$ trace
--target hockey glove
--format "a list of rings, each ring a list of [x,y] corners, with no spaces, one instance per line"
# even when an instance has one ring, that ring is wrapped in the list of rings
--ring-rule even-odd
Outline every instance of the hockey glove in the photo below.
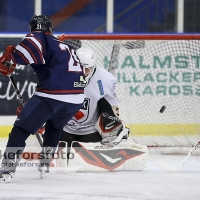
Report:
[[[13,46],[8,46],[6,49],[5,53],[0,57],[0,71],[3,75],[8,76],[13,72],[16,66],[16,63],[11,63],[11,51],[12,53],[15,49],[15,47]]]
[[[16,112],[17,117],[18,116],[23,108],[23,106],[21,105],[17,107]]]
[[[127,139],[128,137],[129,132],[122,121],[118,118],[113,116],[106,112],[102,112],[104,113],[100,114],[99,118],[96,124],[95,123],[95,127],[102,137],[102,139],[101,143],[104,145],[116,145],[120,143],[123,138]]]
[[[17,117],[18,116],[22,110],[24,106],[21,105],[17,107],[16,112]],[[24,105],[27,103],[26,101]]]

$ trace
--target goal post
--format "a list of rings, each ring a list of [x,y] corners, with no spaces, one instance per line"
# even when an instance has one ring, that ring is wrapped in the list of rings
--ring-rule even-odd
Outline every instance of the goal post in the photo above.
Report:
[[[119,102],[120,117],[130,129],[130,136],[134,141],[148,146],[165,147],[173,146],[174,147],[189,147],[194,145],[200,138],[200,35],[196,34],[159,34],[153,35],[143,34],[139,35],[129,34],[80,34],[66,35],[64,34],[59,37],[60,40],[72,45],[77,48],[81,46],[86,47],[91,47],[96,54],[97,60],[97,65],[111,71],[117,79],[117,95]],[[166,108],[163,113],[159,111],[164,105]],[[75,46],[78,40],[79,46]],[[113,48],[118,46],[117,50]]]

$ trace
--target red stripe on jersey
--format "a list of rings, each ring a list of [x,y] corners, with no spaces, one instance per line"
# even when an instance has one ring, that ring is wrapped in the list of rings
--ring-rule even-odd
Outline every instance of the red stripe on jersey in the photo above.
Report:
[[[52,94],[69,94],[72,93],[70,94],[79,93],[84,93],[84,90],[45,90],[40,88],[36,88],[36,91],[47,93]]]
[[[19,44],[26,49],[29,53],[33,59],[36,65],[37,63],[38,65],[38,62],[32,51],[29,47],[22,43]]]
[[[37,49],[38,53],[39,51],[40,58],[43,64],[43,51],[44,53],[42,42],[38,39],[37,38],[32,36],[33,35],[28,36],[31,37],[38,41],[40,43],[42,50],[41,48],[41,52],[40,49],[38,47],[31,39],[27,38],[25,39],[27,40],[33,44]]]
[[[29,64],[29,62],[27,58],[19,51],[16,49],[15,48],[16,53],[18,53],[24,61],[28,64]],[[14,58],[13,57],[13,59],[14,59]]]

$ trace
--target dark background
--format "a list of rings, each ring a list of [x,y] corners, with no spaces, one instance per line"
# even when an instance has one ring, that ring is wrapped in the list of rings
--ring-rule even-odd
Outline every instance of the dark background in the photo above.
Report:
[[[177,0],[114,0],[114,33],[177,33]],[[42,13],[50,16],[55,26],[55,32],[64,33],[106,33],[106,4],[107,0],[47,0],[42,2],[42,7],[41,11]],[[20,33],[29,31],[28,23],[34,14],[34,0],[0,0],[0,32],[15,33]],[[200,22],[199,24],[200,14],[199,10],[200,6],[200,0],[184,0],[184,33],[195,32],[200,32]],[[80,6],[85,2],[84,6]]]
[[[12,88],[12,84],[9,90],[9,78],[4,76],[0,74],[0,115],[15,115],[16,108],[20,105],[20,104],[16,96],[16,94],[13,98],[9,98],[15,94],[13,87]],[[36,85],[37,80],[35,75],[31,67],[28,65],[23,68],[24,67],[18,65],[15,70],[13,74],[13,77],[15,81],[19,86],[18,90],[19,88],[20,92],[26,83],[27,83],[27,85],[22,95],[25,101],[26,101],[31,97],[29,93],[28,94],[28,89],[34,82]],[[12,45],[16,46],[21,40],[21,38],[0,38],[0,51],[2,54],[8,45]],[[33,87],[30,88],[32,88],[31,92],[33,95]]]

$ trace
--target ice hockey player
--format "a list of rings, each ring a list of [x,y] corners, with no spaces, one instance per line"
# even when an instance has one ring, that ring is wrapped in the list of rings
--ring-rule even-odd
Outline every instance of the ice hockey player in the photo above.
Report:
[[[38,83],[35,93],[28,101],[18,116],[16,120],[9,136],[2,163],[2,167],[0,169],[0,182],[10,182],[13,177],[21,155],[24,149],[26,140],[30,134],[34,134],[46,122],[44,136],[43,147],[39,167],[42,175],[49,171],[49,164],[58,143],[64,127],[75,114],[82,107],[85,95],[84,94],[85,81],[82,67],[78,62],[74,49],[53,36],[53,24],[49,17],[45,15],[34,15],[29,23],[30,33],[26,35],[20,43],[16,47],[10,46],[7,47],[5,52],[0,58],[0,72],[6,76],[10,76],[14,70],[17,63],[24,65],[30,64],[38,78]]]
[[[68,145],[68,153],[71,146],[72,141],[89,142],[100,142],[103,144],[107,144],[114,145],[121,142],[122,138],[127,139],[129,133],[129,129],[124,126],[124,122],[119,118],[119,113],[118,102],[117,97],[115,91],[117,82],[114,76],[109,72],[101,67],[96,65],[96,57],[93,49],[86,47],[80,47],[76,52],[79,59],[84,68],[87,84],[85,88],[85,94],[86,96],[84,101],[83,106],[73,117],[67,124],[64,128],[60,141],[58,151],[65,147],[66,141]]]

